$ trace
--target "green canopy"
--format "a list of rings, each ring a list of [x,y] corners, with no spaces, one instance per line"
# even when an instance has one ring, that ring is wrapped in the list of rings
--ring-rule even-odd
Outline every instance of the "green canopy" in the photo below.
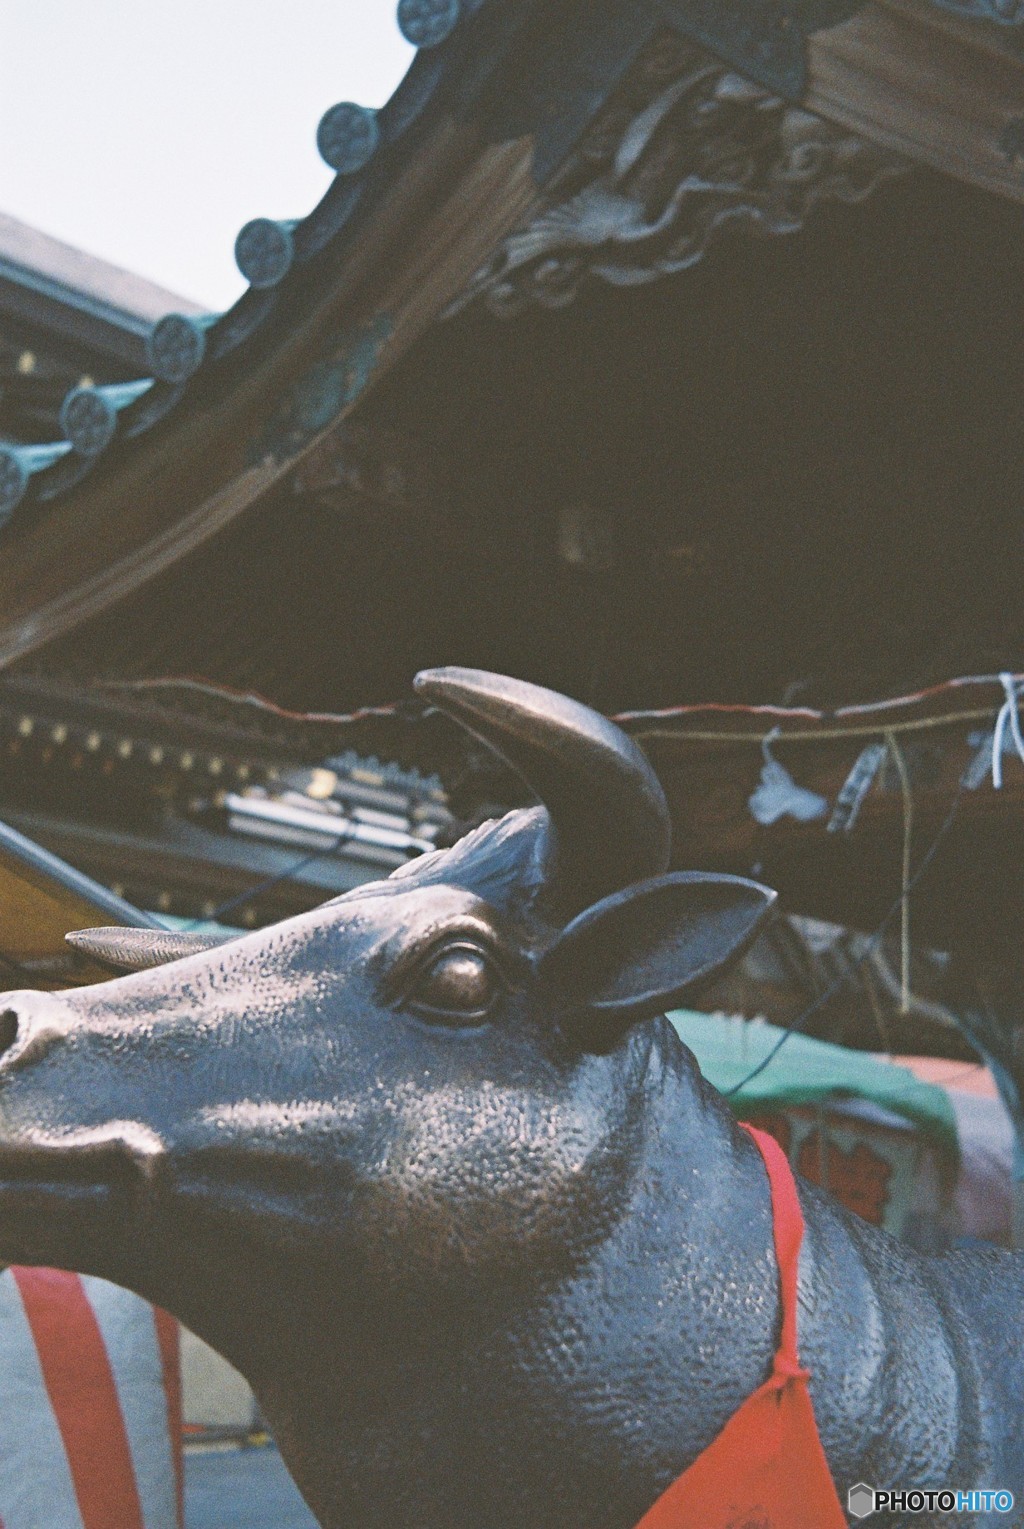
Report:
[[[706,1079],[727,1096],[730,1106],[741,1116],[755,1106],[779,1108],[795,1105],[817,1105],[836,1098],[863,1098],[913,1123],[940,1150],[958,1157],[959,1151],[955,1114],[947,1093],[938,1086],[917,1080],[906,1068],[861,1052],[793,1033],[764,1069],[747,1082],[748,1075],[765,1059],[786,1032],[764,1021],[676,1010],[668,1016],[685,1044],[692,1050]],[[728,1091],[742,1084],[734,1095]]]

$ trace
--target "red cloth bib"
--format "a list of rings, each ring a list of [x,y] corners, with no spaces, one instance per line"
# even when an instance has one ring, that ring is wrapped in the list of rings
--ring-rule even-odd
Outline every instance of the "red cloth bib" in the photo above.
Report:
[[[807,1385],[808,1372],[799,1365],[796,1334],[798,1256],[803,1234],[803,1220],[792,1172],[782,1149],[771,1136],[744,1125],[760,1151],[769,1177],[776,1253],[780,1274],[782,1326],[772,1374],[739,1408],[712,1443],[662,1495],[639,1522],[636,1529],[847,1529],[848,1521],[840,1503],[820,1440]]]

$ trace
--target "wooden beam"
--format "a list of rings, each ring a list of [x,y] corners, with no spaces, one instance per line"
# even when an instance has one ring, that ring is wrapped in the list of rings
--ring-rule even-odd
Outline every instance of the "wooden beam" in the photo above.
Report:
[[[870,0],[847,21],[809,36],[806,107],[864,137],[951,176],[1017,201],[1024,199],[1024,61],[1007,47],[1008,29],[980,19],[964,19],[944,9],[934,0]]]

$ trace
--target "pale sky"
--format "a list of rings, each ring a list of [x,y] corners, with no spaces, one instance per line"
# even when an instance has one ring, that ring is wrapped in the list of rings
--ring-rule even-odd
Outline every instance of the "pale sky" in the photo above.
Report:
[[[305,214],[323,194],[333,174],[316,153],[315,128],[325,109],[341,100],[377,107],[388,98],[414,55],[395,24],[396,0],[0,0],[0,210],[91,253],[110,260],[217,311],[227,306],[245,289],[233,259],[234,238],[242,225],[254,216],[289,218]]]

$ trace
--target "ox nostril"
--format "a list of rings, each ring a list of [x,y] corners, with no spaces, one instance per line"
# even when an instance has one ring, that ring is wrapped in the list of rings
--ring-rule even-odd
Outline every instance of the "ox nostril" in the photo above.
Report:
[[[6,1054],[14,1044],[18,1036],[19,1022],[17,1012],[9,1008],[0,1013],[0,1057]]]

